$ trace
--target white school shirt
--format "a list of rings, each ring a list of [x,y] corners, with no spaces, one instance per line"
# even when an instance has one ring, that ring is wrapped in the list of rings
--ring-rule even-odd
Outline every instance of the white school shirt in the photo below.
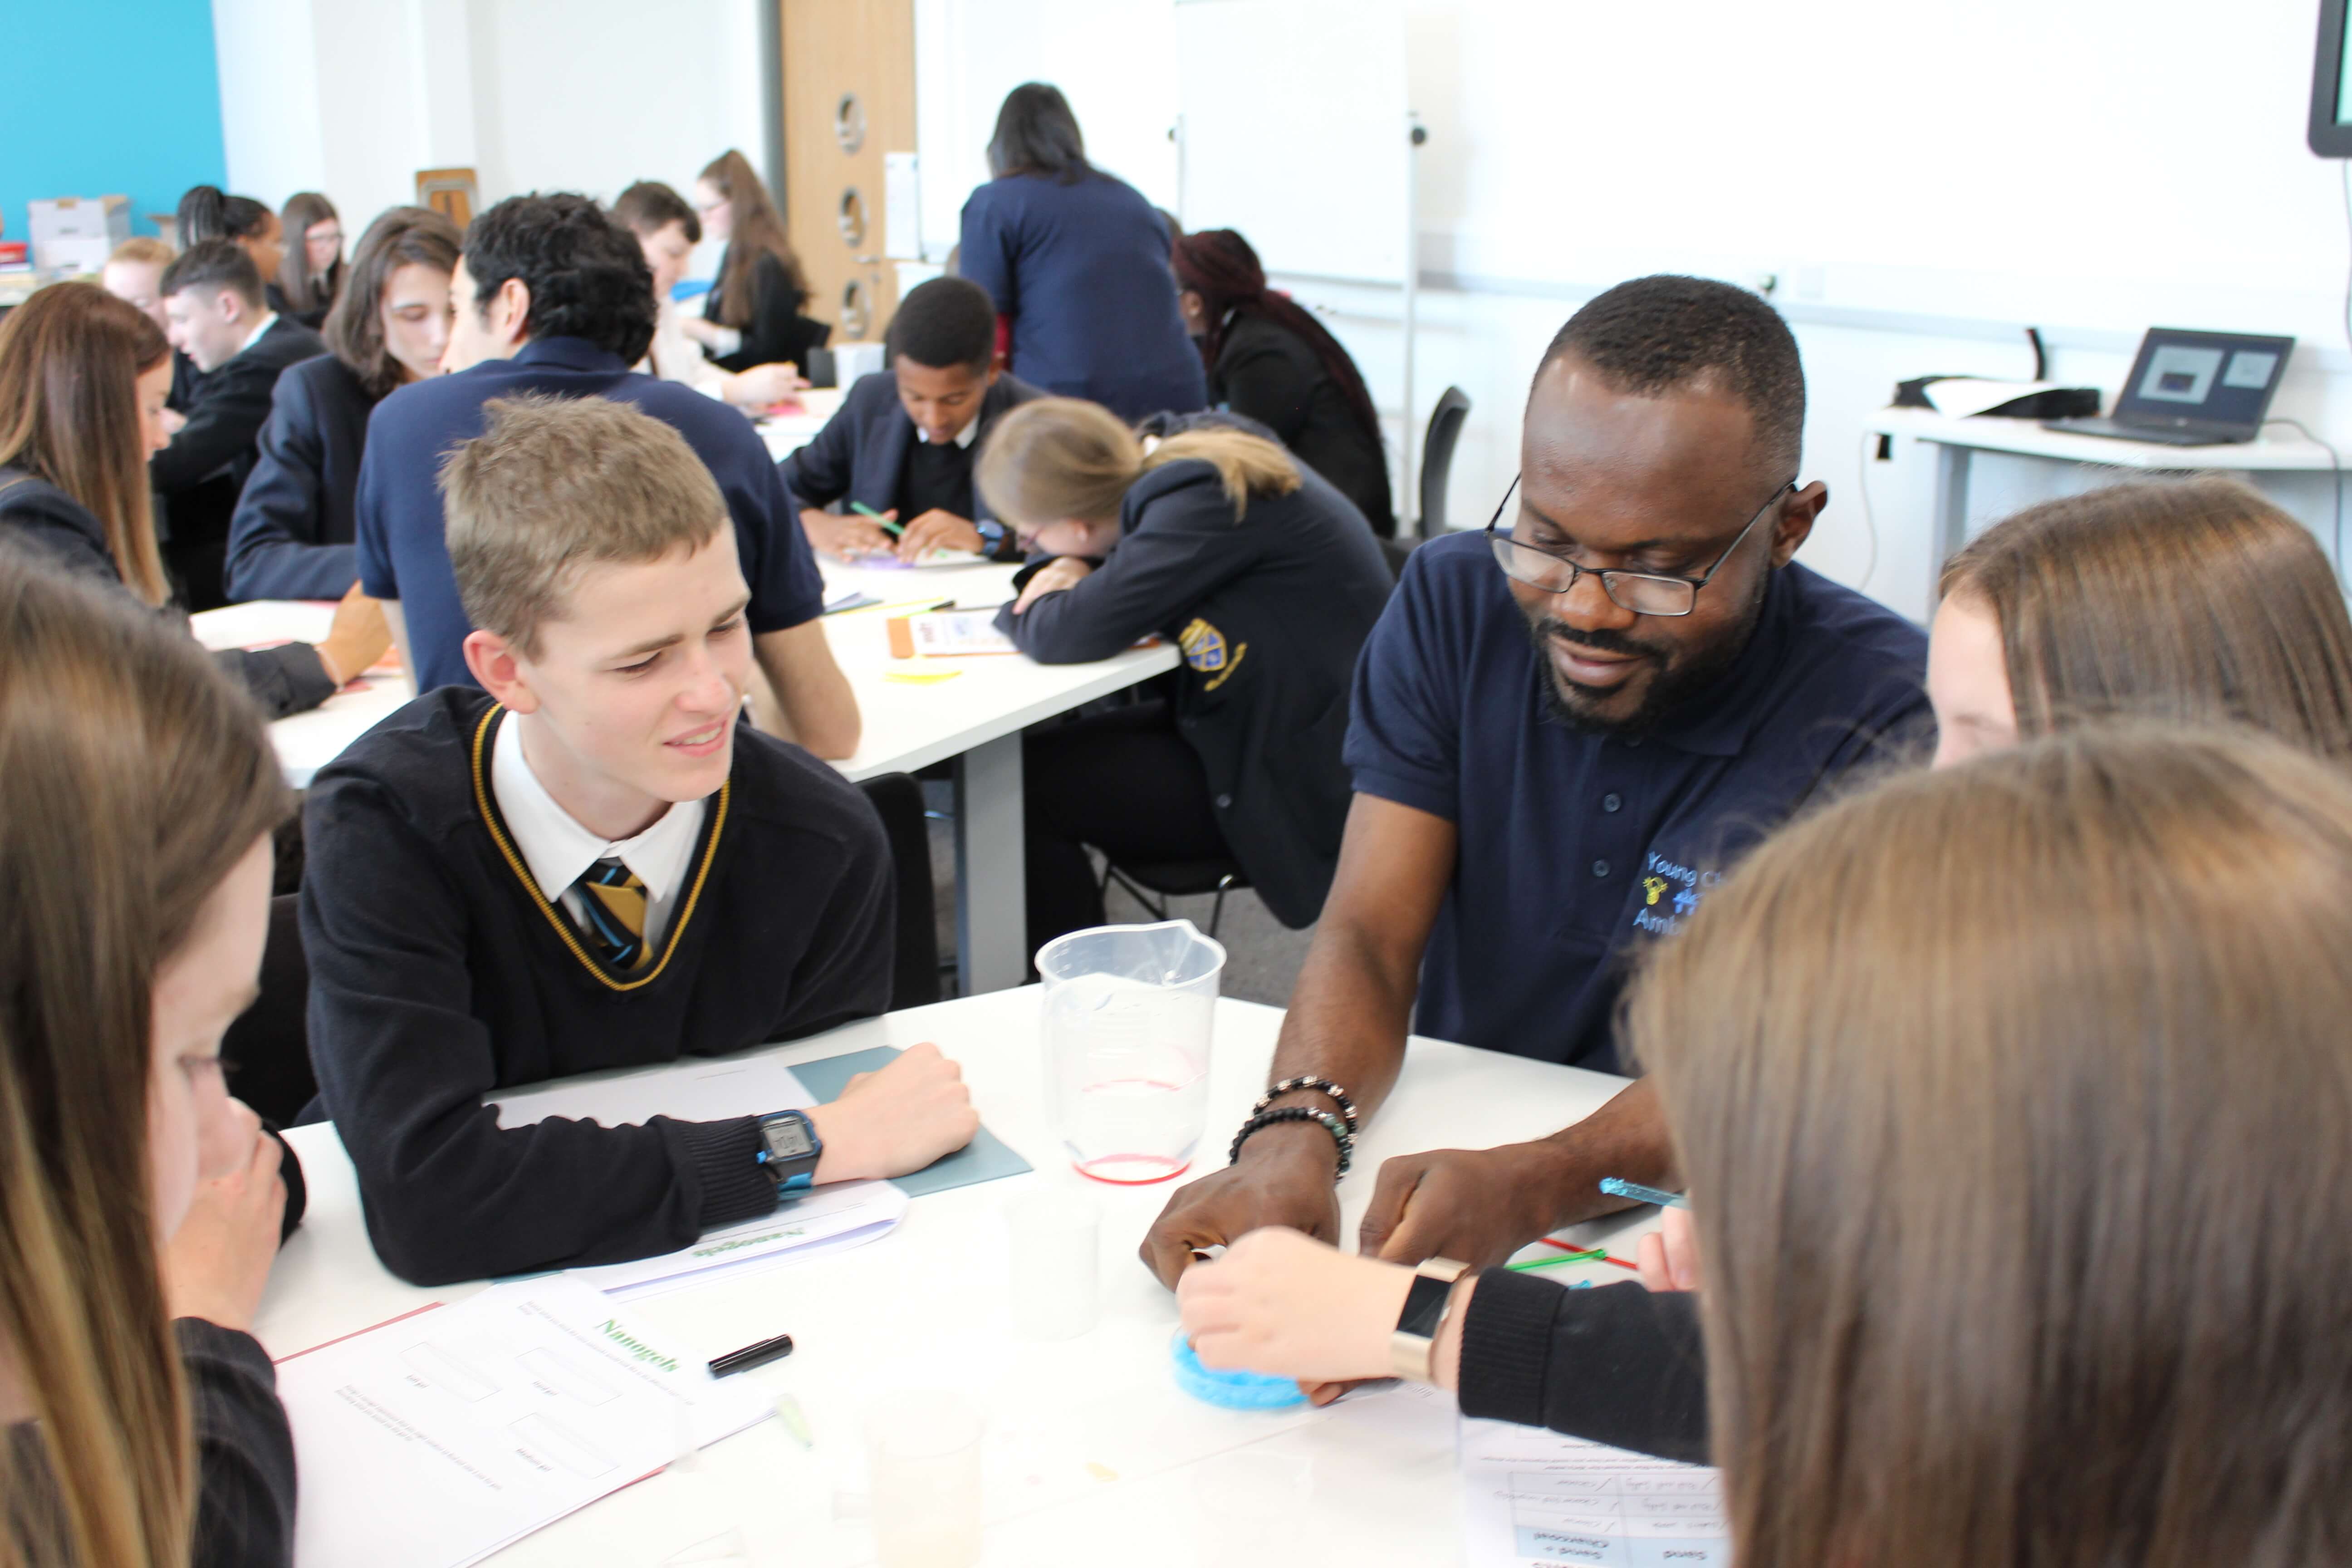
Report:
[[[494,745],[490,783],[497,805],[510,836],[544,898],[560,904],[584,929],[585,898],[573,884],[600,858],[619,858],[644,884],[648,897],[644,939],[649,950],[657,948],[677,900],[703,823],[708,800],[675,804],[644,831],[626,840],[607,841],[583,826],[553,799],[532,770],[522,748],[517,715],[509,713],[499,724]]]
[[[239,347],[237,353],[241,353],[252,348],[279,318],[275,310],[268,310],[262,317],[248,337]]]
[[[718,396],[727,373],[705,356],[701,347],[684,333],[677,301],[665,297],[658,301],[656,327],[646,359],[636,367],[664,380],[677,382]]]

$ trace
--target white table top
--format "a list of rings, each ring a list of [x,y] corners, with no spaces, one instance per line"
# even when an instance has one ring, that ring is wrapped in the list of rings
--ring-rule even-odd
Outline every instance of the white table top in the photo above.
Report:
[[[845,388],[809,388],[797,395],[804,412],[759,419],[754,423],[773,460],[780,463],[810,441],[839,408],[845,395]]]
[[[2252,442],[2179,447],[2047,430],[2036,420],[1987,416],[1955,416],[1923,409],[1885,407],[1871,415],[1871,429],[1949,446],[2106,466],[2153,470],[2327,471],[2332,466],[2327,449],[2298,437],[2274,436],[2269,426]]]
[[[824,617],[827,638],[856,696],[863,721],[861,748],[835,766],[853,780],[926,767],[1175,667],[1178,653],[1168,646],[1129,651],[1093,665],[1042,666],[1022,656],[895,660],[887,653],[887,615],[877,609]],[[371,676],[362,689],[339,693],[320,709],[274,721],[271,735],[289,785],[300,789],[342,750],[410,699],[404,676]],[[1013,567],[995,564],[894,570],[821,562],[829,598],[854,588],[878,595],[887,605],[926,597],[952,597],[966,607],[998,604],[1009,597]],[[323,638],[335,606],[320,602],[256,601],[192,616],[192,626],[205,646],[220,648]],[[951,670],[953,678],[930,685],[885,679],[887,673]]]
[[[1175,1184],[1121,1189],[1086,1181],[1059,1157],[1045,1115],[1034,986],[887,1016],[776,1050],[787,1064],[871,1047],[935,1040],[961,1064],[985,1123],[1036,1167],[1034,1173],[918,1198],[895,1235],[844,1254],[656,1297],[631,1306],[710,1355],[788,1331],[796,1353],[743,1376],[799,1399],[815,1439],[809,1451],[769,1420],[501,1553],[500,1563],[648,1565],[734,1525],[751,1544],[753,1563],[810,1568],[870,1563],[873,1542],[863,1521],[835,1520],[835,1492],[862,1490],[861,1412],[886,1388],[917,1386],[962,1391],[989,1415],[986,1468],[987,1568],[1118,1563],[1150,1568],[1234,1568],[1240,1563],[1444,1563],[1459,1561],[1452,1423],[1432,1405],[1346,1400],[1328,1412],[1234,1413],[1204,1406],[1174,1388],[1168,1363],[1176,1305],[1137,1258],[1137,1247]],[[1588,1114],[1623,1087],[1621,1079],[1416,1038],[1391,1104],[1366,1134],[1341,1197],[1350,1237],[1383,1157],[1434,1147],[1487,1145],[1546,1133]],[[279,1358],[435,1300],[456,1301],[481,1286],[416,1289],[385,1273],[364,1237],[352,1173],[332,1127],[293,1130],[310,1188],[310,1215],[281,1254],[259,1313],[258,1337]],[[1041,1185],[1086,1194],[1101,1205],[1100,1321],[1087,1336],[1042,1345],[1013,1337],[1007,1310],[1002,1205]],[[1222,1142],[1264,1084],[1281,1012],[1229,999],[1219,1004],[1205,1143],[1196,1172],[1223,1163]],[[1627,1257],[1642,1222],[1589,1227]],[[301,1507],[332,1507],[332,1499],[305,1494]]]

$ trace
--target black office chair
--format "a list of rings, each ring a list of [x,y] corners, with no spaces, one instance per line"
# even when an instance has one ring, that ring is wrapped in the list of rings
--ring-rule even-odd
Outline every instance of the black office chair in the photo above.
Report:
[[[896,946],[890,1007],[893,1011],[940,1001],[940,968],[929,836],[920,785],[911,775],[899,772],[867,779],[858,785],[879,815],[890,845],[897,894]]]
[[[1446,500],[1452,462],[1472,401],[1458,386],[1449,385],[1434,405],[1423,440],[1417,521],[1410,532],[1380,541],[1392,574],[1400,578],[1410,552],[1421,542],[1445,531],[1447,511]]]
[[[1173,897],[1214,895],[1207,935],[1216,938],[1228,893],[1252,886],[1238,862],[1227,857],[1210,859],[1120,865],[1107,861],[1101,886],[1106,892],[1114,880],[1160,921],[1171,919],[1167,900]]]

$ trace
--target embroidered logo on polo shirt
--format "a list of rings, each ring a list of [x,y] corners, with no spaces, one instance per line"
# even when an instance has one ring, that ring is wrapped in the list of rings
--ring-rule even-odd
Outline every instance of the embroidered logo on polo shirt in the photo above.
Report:
[[[1641,889],[1643,898],[1631,921],[1634,929],[1660,935],[1672,935],[1698,906],[1703,897],[1721,880],[1721,871],[1703,869],[1674,862],[1652,851],[1645,856]]]
[[[1215,677],[1207,683],[1206,689],[1213,690],[1233,674],[1248,650],[1245,643],[1229,648],[1223,635],[1203,618],[1196,617],[1181,631],[1178,640],[1187,665],[1198,674]]]

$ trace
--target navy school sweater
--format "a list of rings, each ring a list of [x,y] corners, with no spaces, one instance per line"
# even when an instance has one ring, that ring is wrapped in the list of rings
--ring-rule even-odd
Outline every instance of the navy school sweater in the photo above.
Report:
[[[775,1205],[752,1116],[701,1124],[662,1118],[615,1129],[562,1118],[501,1131],[484,1094],[577,1072],[719,1055],[811,1033],[885,1010],[892,972],[894,898],[887,838],[857,789],[794,745],[739,730],[729,784],[711,802],[685,886],[650,974],[621,982],[566,940],[570,919],[541,894],[496,816],[488,778],[492,738],[506,713],[478,689],[448,688],[418,698],[319,773],[307,797],[302,931],[312,979],[308,1028],[322,1101],[355,1165],[371,1238],[386,1267],[413,1282],[431,1284],[659,1255]]]

